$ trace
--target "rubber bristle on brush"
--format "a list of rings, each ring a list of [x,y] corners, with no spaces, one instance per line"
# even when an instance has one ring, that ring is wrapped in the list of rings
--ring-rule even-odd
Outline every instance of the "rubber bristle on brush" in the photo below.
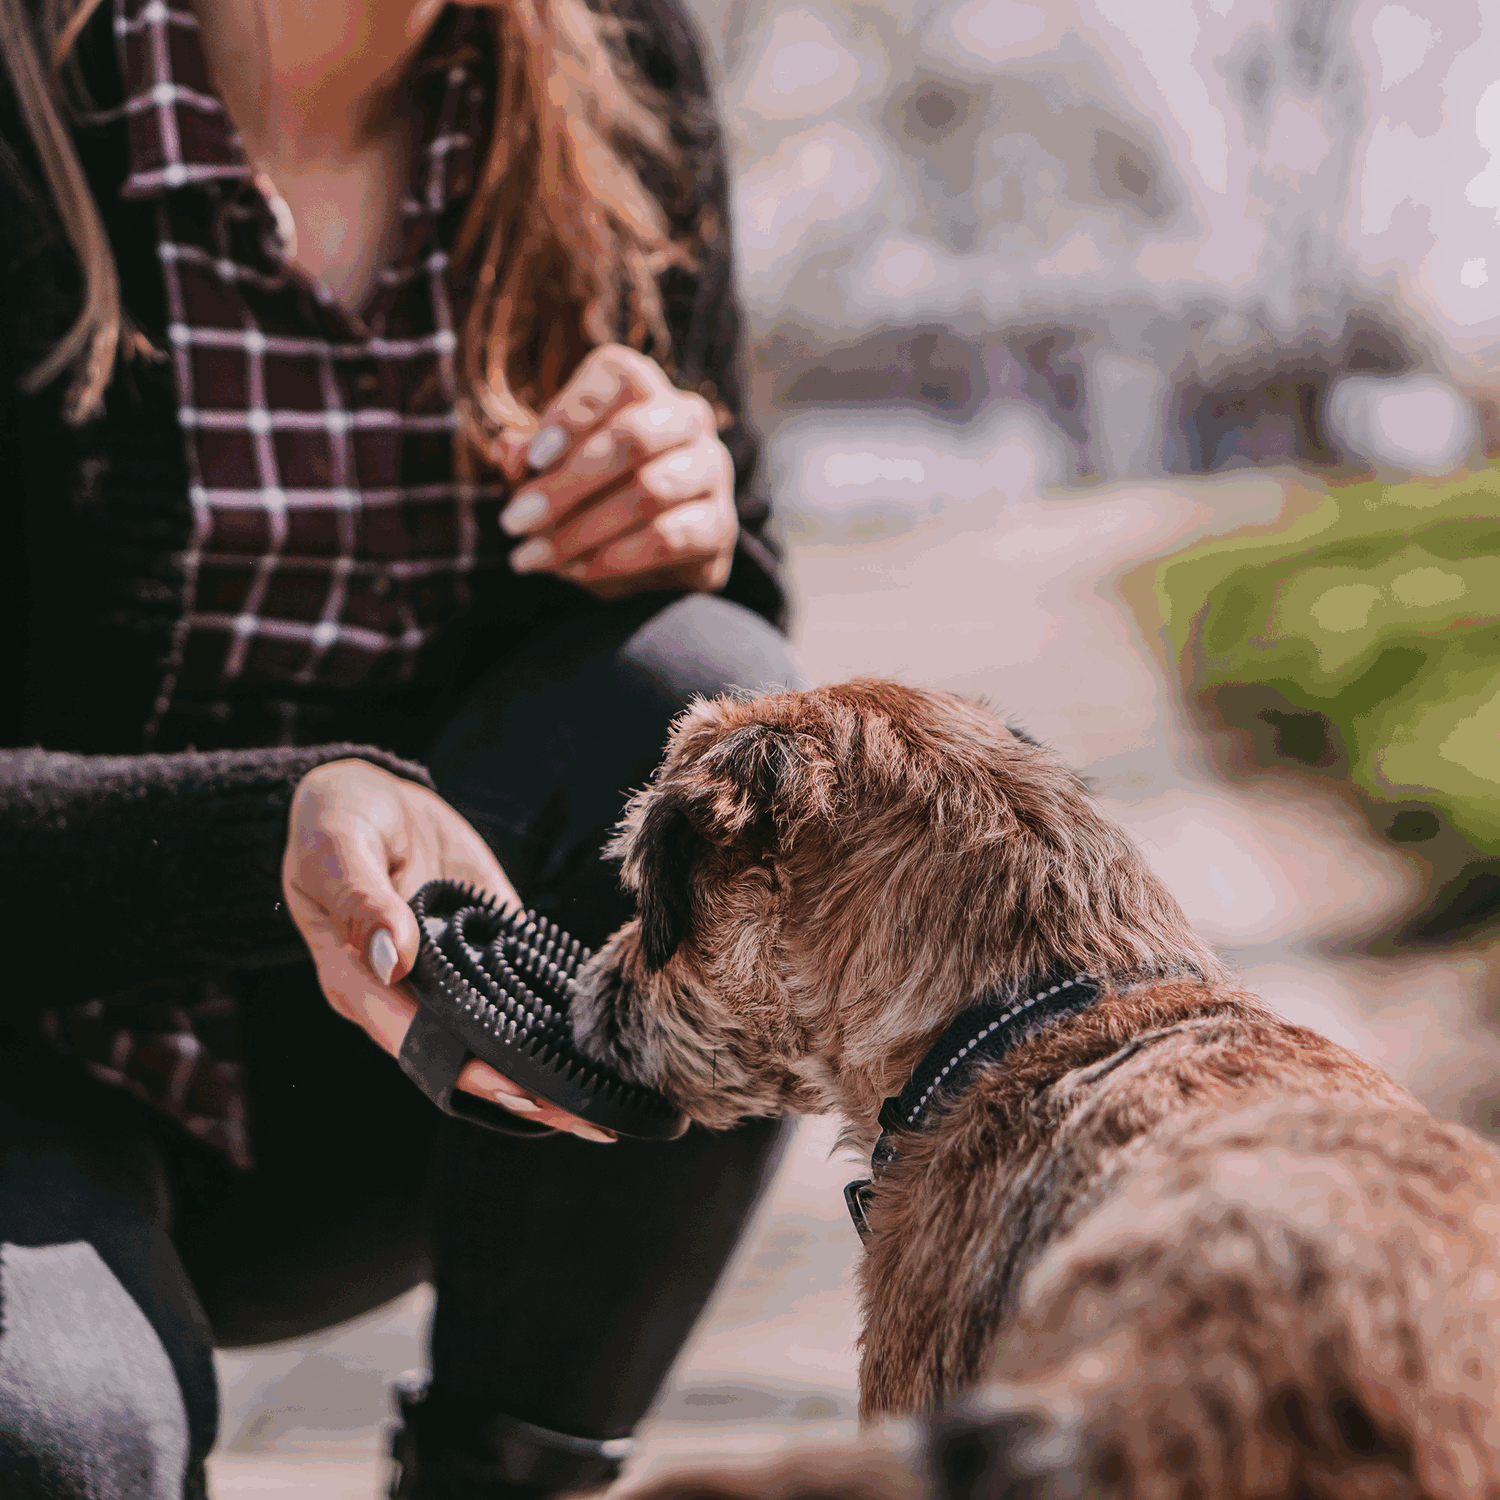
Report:
[[[590,950],[535,911],[505,910],[495,899],[471,886],[441,879],[424,886],[410,902],[422,933],[417,961],[406,982],[419,1002],[478,1059],[539,1097],[595,1125],[629,1137],[664,1139],[682,1134],[687,1119],[675,1105],[654,1092],[629,1083],[575,1048],[567,1018],[578,969],[591,958]]]

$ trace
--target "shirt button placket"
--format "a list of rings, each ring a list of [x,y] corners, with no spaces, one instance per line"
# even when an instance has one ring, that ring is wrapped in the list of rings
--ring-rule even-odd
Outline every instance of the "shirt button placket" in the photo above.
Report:
[[[383,603],[380,616],[388,624],[392,614],[392,595],[400,591],[388,565],[405,555],[399,508],[387,498],[400,482],[401,435],[396,427],[381,426],[366,429],[361,447],[362,486],[367,495],[376,494],[374,503],[361,519],[359,561],[367,571],[369,595]],[[396,412],[399,398],[390,361],[368,354],[353,373],[351,384],[358,407]]]

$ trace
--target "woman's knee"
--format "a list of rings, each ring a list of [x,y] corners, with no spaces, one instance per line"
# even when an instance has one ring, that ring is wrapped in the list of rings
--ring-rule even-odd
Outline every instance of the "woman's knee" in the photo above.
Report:
[[[759,615],[720,597],[653,595],[594,610],[561,622],[526,641],[476,690],[439,736],[428,762],[441,790],[446,781],[463,783],[477,766],[487,773],[509,763],[555,765],[580,752],[585,759],[657,755],[671,719],[695,696],[731,691],[762,691],[806,686],[805,674],[787,639]]]
[[[0,1047],[0,1495],[7,1497],[178,1497],[202,1494],[202,1463],[215,1437],[218,1415],[211,1335],[169,1236],[171,1205],[164,1164],[135,1102],[86,1078],[74,1062],[12,1041]]]
[[[0,1244],[0,1482],[0,1493],[18,1500],[117,1500],[179,1500],[195,1491],[200,1459],[192,1450],[190,1419],[176,1373],[157,1332],[90,1242],[79,1240],[39,1245]]]
[[[786,639],[760,616],[718,597],[655,595],[593,610],[539,633],[511,655],[448,724],[427,759],[438,791],[480,827],[525,898],[537,903],[586,942],[597,942],[629,914],[613,872],[598,856],[631,791],[649,779],[661,757],[671,721],[695,696],[802,686],[805,676]]]
[[[625,668],[647,674],[680,707],[698,695],[711,696],[724,692],[765,692],[807,687],[806,673],[787,639],[761,616],[716,595],[686,595],[647,616],[622,644],[619,657]]]
[[[672,598],[658,594],[591,611],[530,638],[478,689],[437,739],[427,760],[439,792],[505,842],[561,820],[578,829],[607,825],[620,815],[621,791],[639,785],[656,769],[671,721],[694,696],[801,686],[805,676],[787,640],[763,619],[739,605],[706,594]]]

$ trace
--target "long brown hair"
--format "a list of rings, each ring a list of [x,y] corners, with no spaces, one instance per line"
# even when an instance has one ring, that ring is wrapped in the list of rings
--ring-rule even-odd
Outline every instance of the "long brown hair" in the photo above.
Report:
[[[494,33],[497,76],[491,142],[453,252],[455,270],[472,289],[460,335],[460,435],[476,448],[505,428],[529,428],[590,347],[620,338],[670,361],[657,278],[666,265],[690,259],[686,244],[672,239],[663,207],[642,182],[641,167],[651,161],[672,174],[672,147],[654,97],[630,64],[618,26],[579,0],[485,0]],[[35,30],[25,0],[0,0],[0,47],[66,234],[84,273],[83,305],[72,327],[23,383],[32,392],[71,370],[65,410],[78,423],[98,413],[117,360],[151,352],[149,343],[126,319],[110,243],[64,117],[87,102],[75,73],[69,89],[64,80],[75,41],[103,0],[44,0]]]

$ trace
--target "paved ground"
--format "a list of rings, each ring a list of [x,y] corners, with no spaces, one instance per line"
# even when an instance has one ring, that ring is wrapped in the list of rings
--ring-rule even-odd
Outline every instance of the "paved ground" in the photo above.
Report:
[[[1274,516],[1283,498],[1279,480],[1258,476],[1155,487],[1123,486],[1006,503],[997,515],[982,495],[962,496],[925,518],[890,511],[860,522],[862,541],[829,515],[806,521],[791,564],[803,605],[796,631],[812,671],[821,681],[876,673],[983,695],[1088,772],[1206,934],[1239,961],[1248,983],[1286,1012],[1376,1059],[1446,1114],[1500,1127],[1500,1037],[1491,1014],[1500,986],[1496,960],[1482,953],[1369,961],[1350,948],[1378,912],[1408,905],[1418,893],[1407,861],[1370,837],[1360,816],[1319,786],[1288,775],[1231,785],[1213,774],[1210,749],[1186,727],[1176,693],[1120,594],[1120,576],[1198,535]],[[844,1424],[851,1418],[855,1328],[848,1276],[858,1248],[839,1191],[857,1164],[831,1158],[828,1123],[807,1124],[719,1296],[678,1367],[648,1432],[642,1465],[701,1448],[719,1452],[774,1443],[789,1430]],[[427,1297],[419,1291],[370,1320],[279,1349],[222,1356],[226,1408],[214,1477],[217,1496],[333,1500],[374,1495],[387,1381],[420,1361]]]

